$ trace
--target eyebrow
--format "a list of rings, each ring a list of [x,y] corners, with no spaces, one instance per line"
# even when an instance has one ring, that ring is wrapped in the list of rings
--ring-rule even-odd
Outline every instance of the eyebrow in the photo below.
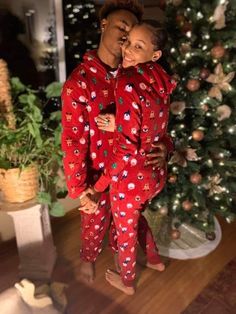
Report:
[[[136,40],[140,42],[141,42],[146,45],[146,42],[140,39]]]
[[[119,21],[125,24],[125,25],[129,27],[130,26],[125,20],[121,20]]]

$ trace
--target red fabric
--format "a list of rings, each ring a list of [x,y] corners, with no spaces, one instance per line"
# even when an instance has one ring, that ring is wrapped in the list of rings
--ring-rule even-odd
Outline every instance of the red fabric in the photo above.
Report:
[[[135,278],[135,269],[138,234],[140,244],[146,249],[147,259],[150,263],[155,264],[160,263],[160,257],[151,233],[145,228],[145,224],[139,225],[140,231],[144,230],[143,234],[137,231],[141,212],[145,207],[146,202],[151,199],[163,189],[166,178],[166,169],[153,170],[152,166],[146,166],[146,155],[152,151],[152,143],[159,141],[168,140],[166,133],[169,113],[169,95],[175,87],[175,84],[159,65],[152,63],[148,63],[126,70],[122,70],[121,74],[118,79],[116,89],[116,101],[117,105],[116,118],[116,128],[114,136],[113,152],[110,157],[104,172],[95,185],[96,191],[103,191],[110,183],[110,193],[112,202],[111,207],[113,217],[117,232],[117,237],[119,257],[119,264],[121,268],[121,276],[123,283],[127,286],[133,286],[133,282]]]
[[[152,167],[145,167],[146,155],[153,150],[152,143],[163,140],[166,144],[168,139],[166,134],[169,112],[169,96],[175,87],[175,82],[171,80],[168,74],[156,63],[149,63],[133,67],[126,70],[122,70],[117,82],[116,91],[116,101],[117,105],[116,118],[116,129],[114,135],[113,153],[110,157],[105,171],[95,185],[96,191],[104,191],[110,183],[115,184],[121,180],[122,176],[122,172],[124,169],[129,172],[129,180],[132,181],[132,176],[136,177],[138,173],[135,173],[134,169],[138,170],[143,168],[143,171],[150,176],[156,175],[158,178],[165,169],[153,172]],[[141,184],[146,184],[145,180],[142,179]]]
[[[64,152],[64,169],[68,188],[69,196],[76,199],[84,189],[90,184],[94,184],[102,172],[111,154],[113,145],[113,133],[100,131],[97,127],[95,120],[99,113],[115,113],[114,108],[114,103],[115,99],[114,94],[115,80],[106,68],[96,56],[96,52],[93,51],[86,54],[83,61],[72,73],[64,85],[62,93],[62,149]],[[86,261],[95,261],[101,249],[103,239],[106,231],[110,224],[110,201],[107,193],[104,193],[101,198],[98,209],[95,214],[91,215],[81,213],[82,217],[81,232],[82,237],[81,252],[81,258]],[[110,227],[110,244],[114,251],[117,251],[115,229]],[[149,229],[146,225],[145,233],[140,232],[140,244],[145,243],[144,238]],[[149,246],[155,245],[154,242]]]
[[[95,119],[101,112],[107,112],[114,111],[114,92],[115,80],[97,57],[95,50],[84,55],[84,60],[72,73],[64,85],[62,93],[62,149],[64,152],[64,168],[67,184],[69,196],[76,199],[89,184],[93,184],[104,168],[104,163],[111,149],[113,142],[113,133],[100,131],[97,127]]]

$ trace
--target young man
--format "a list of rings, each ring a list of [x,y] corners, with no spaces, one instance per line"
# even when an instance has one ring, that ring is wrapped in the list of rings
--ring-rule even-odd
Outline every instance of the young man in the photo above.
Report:
[[[101,24],[101,40],[97,51],[92,51],[85,54],[83,61],[72,73],[63,87],[62,98],[63,103],[62,112],[62,148],[64,152],[64,168],[70,198],[78,198],[87,187],[94,184],[104,168],[106,160],[111,152],[113,141],[113,133],[100,131],[97,126],[96,119],[100,113],[114,113],[114,89],[116,81],[116,71],[121,59],[121,46],[125,37],[134,25],[142,19],[142,7],[134,0],[126,1],[106,1],[100,12]],[[106,231],[110,227],[111,216],[109,192],[105,191],[101,195],[98,207],[88,194],[81,198],[81,255],[82,262],[80,270],[82,275],[87,281],[92,282],[95,274],[95,261],[102,248],[102,244]],[[172,148],[168,138],[166,144],[159,145],[155,148],[155,152],[149,156],[149,163],[159,167],[166,160],[166,146]],[[111,224],[109,240],[113,251],[117,252],[115,229]],[[142,224],[143,228],[148,229],[147,223]]]

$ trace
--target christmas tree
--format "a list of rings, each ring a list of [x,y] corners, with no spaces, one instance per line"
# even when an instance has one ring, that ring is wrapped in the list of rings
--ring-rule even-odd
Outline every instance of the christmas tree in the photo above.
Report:
[[[83,56],[86,51],[97,48],[99,38],[98,25],[98,18],[96,12],[95,6],[93,1],[83,0],[79,1],[75,0],[63,0],[64,20],[65,44],[66,58],[67,74],[70,74],[71,72],[82,59]]]
[[[177,230],[181,223],[188,222],[205,231],[208,236],[214,236],[214,215],[223,216],[229,223],[236,217],[233,208],[236,188],[235,179],[235,172],[236,162],[234,158],[236,146],[236,128],[235,119],[236,115],[235,102],[236,93],[234,76],[236,67],[236,2],[224,0],[216,1],[208,0],[204,1],[196,0],[169,0],[166,5],[166,25],[170,39],[168,50],[170,54],[170,63],[174,73],[177,73],[179,81],[178,86],[171,98],[169,131],[175,142],[175,151],[169,162],[169,174],[166,187],[150,204],[151,210],[157,210],[162,215],[172,216],[176,230],[172,230],[174,239],[180,236]]]

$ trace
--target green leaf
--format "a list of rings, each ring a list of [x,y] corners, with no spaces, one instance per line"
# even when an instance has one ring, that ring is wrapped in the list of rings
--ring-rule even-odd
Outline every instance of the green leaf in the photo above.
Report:
[[[51,204],[51,195],[49,193],[43,192],[39,192],[37,196],[38,201],[40,204],[49,205]]]
[[[54,82],[50,84],[46,87],[45,92],[46,92],[46,96],[47,98],[54,97],[59,97],[61,95],[62,83],[58,82]]]
[[[50,212],[50,215],[56,217],[61,217],[65,215],[65,212],[64,208],[62,204],[58,202],[56,202],[52,204]]]
[[[26,87],[27,86],[24,86],[21,82],[18,77],[13,77],[12,79],[11,77],[11,82],[12,90],[13,90],[17,93],[19,93],[25,91]]]

